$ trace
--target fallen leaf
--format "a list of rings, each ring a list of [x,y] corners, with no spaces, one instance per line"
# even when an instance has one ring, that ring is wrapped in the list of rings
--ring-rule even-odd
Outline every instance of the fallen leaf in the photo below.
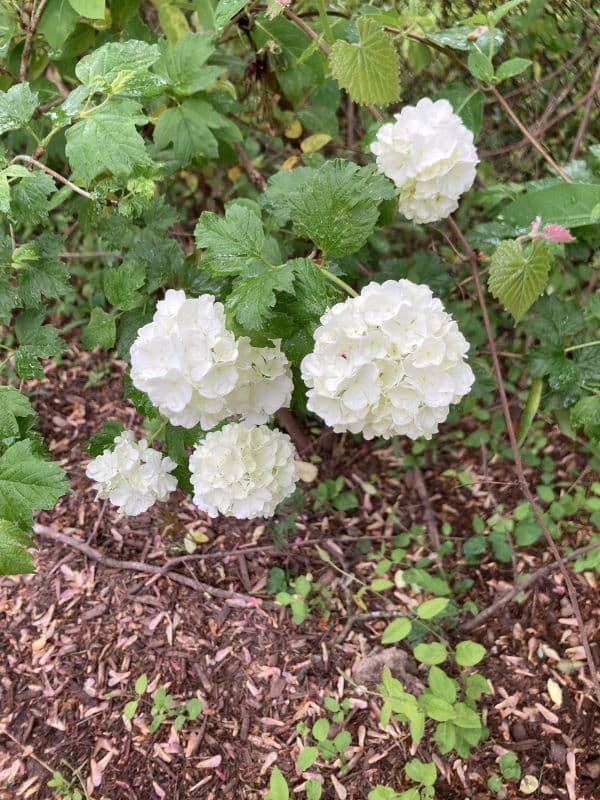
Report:
[[[547,688],[549,696],[556,706],[561,707],[563,700],[563,694],[562,689],[556,681],[552,679],[548,679],[547,684]]]

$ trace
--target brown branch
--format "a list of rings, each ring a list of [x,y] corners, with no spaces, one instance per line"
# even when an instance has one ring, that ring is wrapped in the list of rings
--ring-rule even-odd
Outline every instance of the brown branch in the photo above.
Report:
[[[489,606],[472,619],[467,621],[460,626],[462,630],[469,631],[478,627],[495,615],[506,605],[512,601],[515,597],[526,590],[540,579],[548,575],[558,566],[557,562],[554,561],[540,568],[530,575],[521,583],[517,585],[502,595]],[[580,556],[592,551],[600,548],[600,541],[582,547],[563,557],[564,562],[569,562],[574,560]]]
[[[576,591],[565,563],[547,525],[545,518],[529,485],[525,472],[513,424],[494,335],[480,278],[477,256],[451,215],[447,221],[469,260],[476,288],[477,295],[482,314],[500,397],[501,405],[510,444],[514,459],[516,476],[521,490],[525,498],[529,503],[540,526],[548,546],[564,578],[572,608],[576,618],[590,673],[590,677],[594,686],[599,703],[600,701],[600,686],[594,661],[578,601]]]
[[[48,0],[40,0],[38,6],[32,11],[20,62],[19,75],[19,80],[22,82],[26,81],[28,65],[34,35],[41,16],[47,1]]]
[[[570,154],[571,159],[575,158],[583,142],[589,123],[593,103],[596,95],[600,89],[600,60],[599,58],[596,68],[590,91],[590,95],[586,103],[583,116],[580,123]]]
[[[306,453],[312,448],[312,444],[303,426],[295,417],[289,409],[282,408],[276,414],[276,418],[289,435],[295,445],[299,455]]]
[[[88,199],[93,199],[91,194],[46,165],[30,156],[26,155],[18,155],[13,158],[11,163],[22,161],[38,168],[50,175],[58,181],[67,186],[80,195]]]
[[[169,564],[160,567],[148,564],[144,562],[114,559],[99,552],[82,541],[43,525],[36,524],[33,531],[38,535],[64,544],[82,553],[87,557],[108,567],[168,578],[189,588],[203,592],[213,597],[224,599],[233,599],[244,603],[248,607],[255,607],[280,608],[259,598],[238,593],[234,591],[221,589],[209,585],[176,572],[167,571]]]
[[[261,191],[265,191],[267,188],[267,182],[265,178],[253,164],[245,149],[241,143],[235,143],[234,147],[238,154],[240,161],[240,163],[250,182]]]

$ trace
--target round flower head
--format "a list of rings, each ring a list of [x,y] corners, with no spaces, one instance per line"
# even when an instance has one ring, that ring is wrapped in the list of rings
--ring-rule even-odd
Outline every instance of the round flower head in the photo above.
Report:
[[[167,290],[164,300],[158,302],[153,321],[141,328],[131,348],[131,376],[134,386],[146,393],[159,410],[172,424],[190,428],[199,423],[205,429],[211,428],[227,415],[225,397],[235,387],[238,377],[237,366],[238,348],[234,335],[225,328],[224,306],[211,295],[204,295],[195,299],[187,299],[183,291]]]
[[[289,363],[285,355],[280,348],[280,342],[276,342],[274,347],[253,347],[247,337],[243,337],[238,340],[238,358],[237,362],[238,380],[235,387],[225,400],[230,414],[242,416],[247,425],[258,425],[266,422],[270,416],[283,407],[288,407],[291,400],[293,385]]]
[[[433,297],[429,287],[402,280],[368,284],[357,297],[331,307],[321,318],[321,325],[314,333],[315,345],[313,352],[304,358],[301,365],[302,377],[308,388],[308,408],[319,416],[337,432],[362,433],[366,439],[404,435],[414,439],[421,437],[430,438],[447,416],[450,404],[458,402],[470,389],[474,380],[473,372],[464,360],[469,346],[452,317],[446,313],[440,300]]]
[[[290,439],[285,433],[262,426],[248,428],[242,423],[230,423],[219,430],[208,434],[195,449],[190,458],[189,465],[194,493],[193,500],[197,507],[214,517],[220,514],[246,519],[274,516],[276,506],[294,491],[297,478],[297,469],[294,459],[295,451]]]
[[[126,431],[115,438],[113,449],[107,449],[90,463],[86,471],[87,477],[94,481],[99,498],[108,499],[125,515],[135,516],[149,509],[157,500],[164,501],[177,485],[177,479],[169,474],[176,466],[175,462],[148,446],[145,440],[136,442],[132,431]]]
[[[471,132],[453,111],[449,101],[442,99],[435,102],[428,98],[423,98],[414,106],[406,106],[395,116],[396,122],[384,124],[379,130],[371,148],[381,171],[395,183],[399,190],[399,209],[407,218],[418,223],[427,223],[445,218],[457,208],[460,196],[473,185],[478,159]]]

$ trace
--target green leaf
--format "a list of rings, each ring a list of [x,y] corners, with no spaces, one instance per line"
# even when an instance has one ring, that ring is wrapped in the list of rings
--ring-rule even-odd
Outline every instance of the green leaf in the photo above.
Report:
[[[517,755],[513,752],[507,752],[499,758],[499,766],[503,777],[507,780],[519,780],[522,774]]]
[[[489,58],[478,48],[475,48],[470,51],[467,62],[468,69],[475,78],[488,83],[492,81],[494,76],[494,70],[493,65]]]
[[[421,643],[414,648],[414,656],[419,662],[431,665],[436,665],[445,661],[447,657],[447,650],[444,644],[440,643],[433,643],[429,644]]]
[[[453,49],[463,51],[470,51],[475,49],[472,37],[475,26],[459,26],[437,32],[427,33],[426,38],[435,43]],[[504,36],[500,30],[495,29],[493,34],[494,40],[494,52],[498,49],[504,40]],[[487,32],[477,38],[477,44],[481,49],[485,50],[489,42],[489,36]]]
[[[53,50],[59,51],[63,46],[77,25],[79,19],[79,15],[73,8],[68,0],[49,0],[45,7],[36,31],[43,35]]]
[[[381,640],[382,644],[392,644],[402,640],[408,636],[412,628],[412,621],[406,617],[401,617],[388,624],[383,633]]]
[[[379,23],[366,17],[360,17],[357,22],[359,38],[358,44],[338,40],[333,44],[329,58],[331,73],[342,88],[346,90],[354,101],[362,105],[375,104],[385,105],[397,101],[400,94],[398,73],[399,67],[399,58],[392,38]]]
[[[260,218],[245,206],[235,204],[228,207],[223,218],[209,211],[203,212],[195,228],[195,236],[197,247],[205,249],[202,261],[202,266],[217,275],[246,275],[261,261],[265,243],[265,236]]]
[[[455,657],[456,661],[459,665],[468,667],[473,666],[481,661],[485,657],[486,651],[485,647],[473,641],[468,640],[459,643],[456,648]]]
[[[429,763],[423,762],[416,758],[414,758],[405,765],[405,772],[410,779],[424,786],[434,786],[437,776],[437,769],[434,763]]]
[[[164,40],[159,43],[161,56],[154,68],[157,73],[164,77],[176,94],[183,96],[191,95],[203,90],[212,85],[224,71],[224,66],[206,66],[205,62],[213,54],[215,47],[211,36],[204,32],[193,33],[189,31],[173,45]]]
[[[138,677],[135,683],[134,688],[136,695],[143,695],[146,691],[148,684],[148,676],[145,672]]]
[[[106,312],[99,307],[94,307],[91,312],[90,319],[87,325],[82,332],[81,341],[82,347],[87,350],[90,350],[97,346],[107,350],[113,348],[116,340],[116,325],[114,316]]]
[[[321,800],[322,794],[322,783],[318,779],[314,778],[310,778],[306,783],[304,788],[306,793],[306,800]]]
[[[145,269],[144,264],[137,261],[125,261],[119,266],[105,270],[103,278],[103,287],[108,302],[119,310],[131,310],[140,304],[144,298],[136,290],[143,286],[145,279]]]
[[[0,135],[8,131],[18,129],[24,127],[30,121],[39,102],[38,93],[32,91],[28,83],[18,83],[10,87],[7,92],[0,92]]]
[[[188,716],[189,720],[193,721],[197,719],[201,713],[203,709],[203,705],[202,701],[198,698],[191,698],[186,704],[185,708]]]
[[[75,69],[78,78],[86,87],[111,94],[123,94],[135,97],[152,96],[160,91],[165,84],[165,80],[150,71],[150,67],[160,58],[159,46],[133,39],[123,42],[110,42],[98,48],[80,60]]]
[[[534,63],[530,59],[518,58],[513,58],[502,63],[499,67],[496,73],[496,80],[499,82],[522,73],[525,70]]]
[[[54,326],[41,324],[46,314],[46,309],[31,309],[20,313],[15,322],[15,331],[21,347],[28,347],[27,352],[39,358],[48,358],[62,353],[66,346],[64,342],[59,336],[59,332]]]
[[[328,720],[324,718],[319,718],[314,724],[312,728],[312,734],[314,738],[317,742],[322,742],[327,739],[330,727],[330,724]]]
[[[222,131],[231,142],[241,138],[236,126],[204,100],[195,98],[186,100],[176,107],[169,108],[162,112],[154,129],[154,140],[157,146],[162,149],[173,143],[174,155],[182,166],[188,165],[194,158],[201,157],[215,159],[218,155],[218,142],[211,130]]]
[[[456,739],[456,729],[451,722],[443,722],[437,725],[434,739],[441,753],[445,754],[451,751],[455,747]]]
[[[15,388],[7,386],[0,386],[0,439],[5,439],[19,436],[19,426],[18,419],[34,416],[35,412],[28,399]]]
[[[526,0],[508,0],[489,14],[490,23],[495,26],[511,11]]]
[[[124,429],[122,423],[114,420],[105,420],[101,431],[91,436],[85,451],[93,457],[100,455],[108,448],[112,447],[114,440]]]
[[[41,171],[37,170],[26,175],[13,185],[11,190],[10,213],[14,221],[21,224],[39,224],[47,219],[50,208],[48,198],[56,189],[55,183],[51,176]]]
[[[42,233],[31,245],[31,249],[26,262],[17,275],[17,284],[21,304],[27,307],[39,305],[43,297],[50,298],[57,298],[63,295],[69,288],[69,276],[65,264],[57,258],[58,253],[62,246],[62,238]]]
[[[465,703],[458,703],[454,706],[456,713],[456,717],[454,721],[454,725],[459,728],[468,729],[481,730],[481,721],[477,712],[470,708]]]
[[[422,619],[428,620],[438,615],[448,606],[449,600],[448,598],[434,598],[419,605],[416,609],[417,616]]]
[[[542,240],[535,240],[528,246],[524,247],[520,241],[508,240],[502,242],[491,257],[488,286],[492,295],[502,303],[518,322],[524,315],[544,289],[547,283],[550,264],[550,258],[547,245]]]
[[[272,315],[272,311],[277,301],[277,293],[283,292],[289,294],[294,294],[294,263],[293,261],[254,277],[238,279],[233,285],[232,290],[226,302],[226,309],[244,329],[258,331]]]
[[[144,125],[148,119],[141,112],[141,106],[135,101],[124,98],[114,98],[96,112],[69,128],[66,133],[66,154],[73,172],[72,177],[74,181],[87,186],[99,175],[107,173],[123,179],[129,177],[135,167],[151,165],[151,160],[145,149],[144,140],[136,129],[136,125]]]
[[[69,491],[69,485],[62,470],[57,464],[45,461],[32,451],[32,444],[30,440],[23,440],[10,446],[0,458],[0,517],[19,523],[30,523],[32,511],[51,509],[62,495]]]
[[[600,396],[597,395],[581,397],[571,409],[570,416],[571,423],[574,428],[578,428],[582,427],[587,436],[594,439],[600,439]]]
[[[438,92],[436,94],[434,99],[447,99],[451,104],[454,111],[463,121],[466,127],[472,131],[476,138],[483,123],[484,95],[480,90],[474,90],[462,83],[455,82],[448,84]]]
[[[301,771],[306,771],[313,765],[317,758],[319,753],[318,748],[314,746],[304,747],[299,754],[297,761],[297,769]]]
[[[32,555],[24,548],[34,546],[31,537],[24,533],[15,523],[5,519],[0,519],[0,575],[13,575],[31,573],[35,571]]]
[[[105,0],[69,0],[70,4],[77,13],[82,16],[91,19],[104,19],[105,7]]]
[[[507,224],[513,226],[516,233],[529,231],[531,223],[538,215],[541,219],[542,226],[549,224],[557,224],[570,229],[593,224],[593,210],[600,202],[600,184],[560,183],[523,194],[503,209],[503,215]]]
[[[317,247],[329,256],[338,257],[351,254],[363,246],[373,231],[379,216],[378,206],[381,199],[386,199],[390,184],[386,181],[382,182],[369,170],[361,169],[354,164],[340,159],[325,162],[317,172],[311,175],[290,198],[290,214],[296,233],[313,241]]]
[[[419,699],[419,704],[426,713],[429,718],[439,722],[446,722],[454,719],[456,715],[452,704],[435,695],[424,692]]]
[[[270,778],[269,791],[263,800],[289,800],[290,797],[287,782],[278,767],[274,765]]]
[[[137,711],[138,705],[138,700],[132,700],[125,704],[123,711],[123,718],[127,721],[133,719]]]
[[[267,188],[261,195],[259,199],[260,205],[273,215],[279,225],[283,226],[290,220],[291,210],[290,198],[295,192],[302,191],[302,187],[318,172],[312,167],[299,167],[293,170],[281,169],[269,178]]]
[[[446,675],[446,673],[437,666],[432,666],[429,671],[428,680],[429,686],[434,695],[442,699],[451,704],[456,703],[458,685],[456,681]]]
[[[214,25],[217,33],[220,33],[228,22],[246,6],[246,0],[219,0],[214,11]]]

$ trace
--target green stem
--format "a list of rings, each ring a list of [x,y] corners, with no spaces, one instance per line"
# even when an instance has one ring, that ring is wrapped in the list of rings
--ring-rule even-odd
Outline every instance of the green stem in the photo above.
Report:
[[[348,284],[340,278],[322,267],[317,267],[320,271],[329,281],[345,291],[349,295],[353,297],[358,297],[358,293]]]
[[[333,44],[335,40],[330,24],[329,20],[327,16],[325,0],[316,0],[319,16],[323,30],[324,35],[326,40],[329,45]]]
[[[587,342],[567,347],[564,351],[566,353],[582,349],[589,347],[600,346],[600,340],[595,340],[593,341]]]

